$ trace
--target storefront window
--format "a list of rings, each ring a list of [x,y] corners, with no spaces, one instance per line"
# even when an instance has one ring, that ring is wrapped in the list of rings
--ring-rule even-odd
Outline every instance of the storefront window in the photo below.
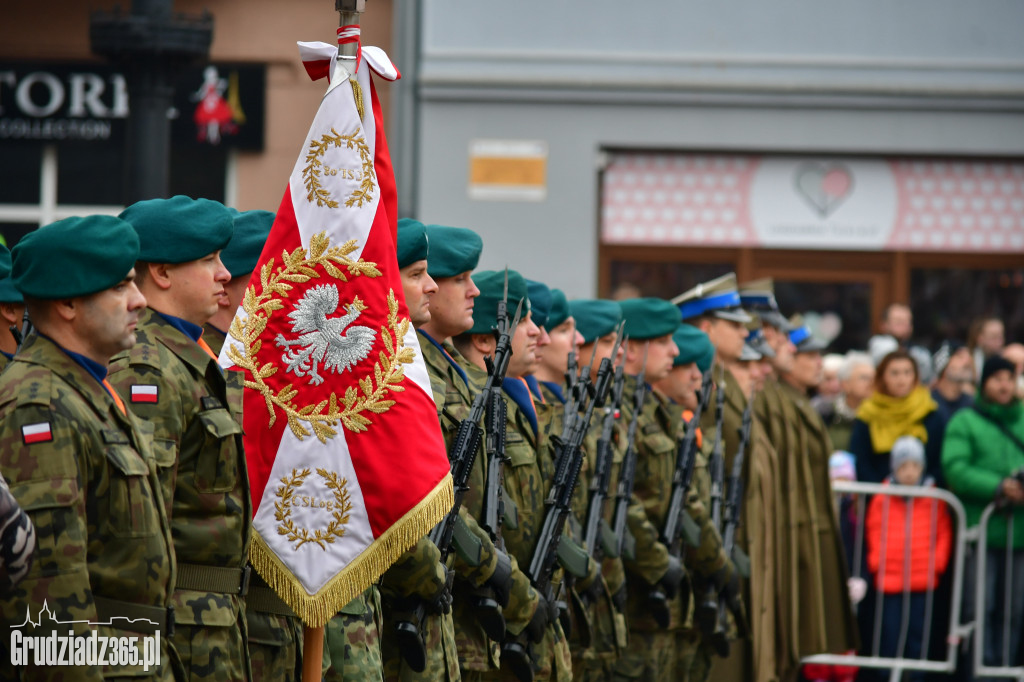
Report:
[[[865,350],[872,332],[871,323],[871,303],[872,289],[870,284],[862,282],[805,282],[787,281],[775,279],[775,292],[780,308],[788,314],[798,311],[804,315],[805,321],[817,336],[830,342],[827,352],[844,353],[850,350]]]
[[[604,294],[615,298],[646,297],[654,297],[671,298],[690,289],[698,284],[731,272],[736,268],[731,264],[686,264],[663,262],[642,262],[622,260],[613,260],[610,264],[610,290]]]
[[[1007,343],[1024,339],[1024,268],[997,269],[934,268],[920,268],[911,271],[911,306],[914,316],[915,340],[933,349],[947,339],[966,342],[971,322],[978,318],[990,316],[1003,319]]]
[[[29,143],[6,142],[0,148],[3,161],[0,165],[0,205],[38,203],[40,199],[40,174],[42,163],[41,145]]]

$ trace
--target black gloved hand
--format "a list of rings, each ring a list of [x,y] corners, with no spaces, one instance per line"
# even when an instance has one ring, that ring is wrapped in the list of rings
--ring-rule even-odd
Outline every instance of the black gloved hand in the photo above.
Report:
[[[512,569],[511,560],[507,554],[496,547],[495,549],[497,560],[494,571],[484,584],[492,590],[495,599],[502,608],[507,608],[509,602],[511,590],[513,586]]]
[[[550,621],[550,615],[551,607],[544,596],[538,592],[538,604],[533,616],[524,631],[526,632],[532,642],[536,643],[540,643],[543,639],[545,631]]]
[[[668,600],[673,599],[678,592],[679,586],[686,574],[685,570],[678,558],[669,555],[668,567],[665,573],[657,584]]]

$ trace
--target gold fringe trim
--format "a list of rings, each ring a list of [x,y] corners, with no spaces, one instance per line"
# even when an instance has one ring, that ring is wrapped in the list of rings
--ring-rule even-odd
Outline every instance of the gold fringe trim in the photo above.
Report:
[[[352,74],[350,81],[356,106],[360,121],[362,121],[364,117],[364,99],[361,87],[356,78],[356,74]]]
[[[258,573],[308,627],[323,627],[338,611],[372,584],[405,552],[439,523],[455,504],[452,476],[448,473],[424,499],[397,521],[365,550],[333,577],[315,595],[309,595],[299,581],[257,532],[254,532],[249,555],[250,561]]]

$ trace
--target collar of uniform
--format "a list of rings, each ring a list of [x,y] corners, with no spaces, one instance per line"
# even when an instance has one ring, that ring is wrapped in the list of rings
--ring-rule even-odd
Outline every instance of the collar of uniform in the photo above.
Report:
[[[468,386],[468,379],[465,371],[455,360],[449,351],[439,342],[426,332],[421,330],[417,330],[418,334],[429,342],[430,345],[434,346]]]
[[[160,311],[154,311],[159,316],[164,319],[167,323],[187,336],[197,343],[202,335],[203,331],[202,327],[178,317],[159,312]]]
[[[1,354],[9,360],[13,360],[15,354],[11,354],[0,350],[0,354]]]
[[[503,387],[504,391],[516,404],[520,411],[525,414],[531,425],[535,438],[538,433],[538,421],[536,412],[528,385],[523,379],[517,378],[505,378],[503,381]]]
[[[540,383],[542,390],[546,390],[552,394],[560,403],[565,404],[566,400],[563,387],[555,382],[541,381]]]
[[[227,333],[212,324],[208,323],[202,327],[202,331],[204,335],[208,332],[214,334],[219,335],[219,338],[226,339]],[[182,320],[186,324],[191,324],[186,322]]]
[[[208,366],[216,363],[197,343],[195,338],[186,334],[180,328],[169,321],[167,316],[147,308],[140,315],[138,329],[153,335],[152,342],[158,342],[166,347],[176,356],[194,368],[201,374],[205,374]]]
[[[63,379],[74,385],[80,394],[88,400],[99,415],[114,413],[120,414],[107,388],[102,383],[107,371],[100,366],[103,372],[103,378],[99,378],[75,357],[81,358],[95,365],[99,364],[76,353],[71,353],[48,337],[36,331],[26,339],[15,360],[44,366]]]
[[[528,375],[524,380],[533,396],[535,398],[543,403],[547,402],[541,390],[540,384],[534,375]]]

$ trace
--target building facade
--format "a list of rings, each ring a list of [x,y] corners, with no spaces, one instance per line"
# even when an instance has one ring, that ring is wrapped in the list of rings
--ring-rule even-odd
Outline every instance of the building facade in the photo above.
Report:
[[[513,264],[574,296],[629,292],[672,297],[699,281],[735,269],[741,281],[773,275],[784,308],[838,313],[846,331],[836,338],[838,347],[862,347],[888,302],[911,302],[921,340],[933,344],[948,336],[963,338],[971,318],[991,312],[1007,320],[1009,337],[1024,338],[1024,40],[1024,4],[1000,1],[982,11],[950,0],[891,3],[875,0],[848,6],[791,0],[713,4],[657,0],[626,6],[606,0],[565,0],[524,9],[521,3],[396,2],[396,47],[406,80],[396,90],[397,124],[415,132],[416,148],[402,147],[397,163],[403,211],[426,220],[469,226],[484,234],[483,268]]]

